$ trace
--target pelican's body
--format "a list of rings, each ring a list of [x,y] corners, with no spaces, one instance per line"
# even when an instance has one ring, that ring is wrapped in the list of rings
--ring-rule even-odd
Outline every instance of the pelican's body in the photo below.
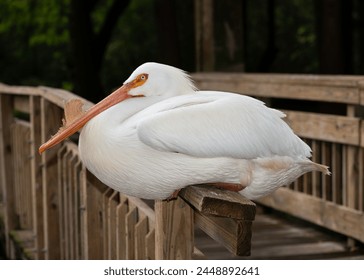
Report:
[[[308,158],[311,154],[311,150],[302,140],[297,137],[283,120],[284,114],[276,110],[268,108],[261,102],[251,97],[224,92],[208,91],[196,91],[187,75],[178,69],[169,66],[153,63],[146,63],[135,70],[125,84],[127,97],[99,112],[86,123],[81,132],[79,143],[80,156],[83,162],[92,173],[107,185],[128,195],[149,199],[166,199],[177,190],[192,184],[213,183],[219,182],[224,183],[239,184],[245,187],[240,192],[246,197],[253,199],[266,195],[283,185],[288,184],[306,172],[315,171],[329,173],[327,167],[311,162]]]

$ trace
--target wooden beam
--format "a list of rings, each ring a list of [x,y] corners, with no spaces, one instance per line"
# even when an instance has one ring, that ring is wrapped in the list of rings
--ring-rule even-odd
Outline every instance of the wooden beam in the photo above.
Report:
[[[245,256],[250,254],[251,246],[251,240],[252,232],[251,230],[252,222],[255,218],[256,208],[255,204],[238,193],[219,189],[215,187],[210,187],[208,185],[190,186],[181,190],[180,196],[195,209],[195,224],[199,227],[212,238],[220,243],[231,252],[236,255]]]
[[[360,141],[360,119],[355,117],[331,115],[324,114],[300,112],[285,110],[287,116],[284,120],[288,123],[295,133],[302,137],[313,139],[353,145],[359,145]]]
[[[155,258],[167,260],[176,259],[191,259],[193,253],[194,235],[193,211],[191,208],[184,200],[178,197],[177,199],[169,202],[163,201],[155,201],[155,214],[156,218],[155,229]]]
[[[205,185],[198,185],[190,186],[181,190],[180,195],[184,200],[197,210],[203,214],[219,216],[252,221],[255,219],[256,205],[251,201],[245,198],[238,193],[212,187],[207,184]]]
[[[196,225],[200,228],[214,240],[219,242],[232,253],[238,256],[246,256],[250,255],[251,247],[252,227],[252,221],[245,220],[239,219],[235,219],[222,217],[209,215],[204,215],[196,211],[195,214],[195,221]]]
[[[228,91],[250,95],[258,97],[267,97],[306,100],[329,102],[338,102],[348,104],[359,104],[360,98],[358,83],[364,80],[361,76],[352,76],[346,77],[342,76],[294,75],[264,74],[218,73],[196,73],[192,75],[198,88],[202,90],[219,90]]]

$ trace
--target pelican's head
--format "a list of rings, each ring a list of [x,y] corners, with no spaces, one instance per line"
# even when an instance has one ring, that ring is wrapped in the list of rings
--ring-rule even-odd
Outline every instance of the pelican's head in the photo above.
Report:
[[[183,70],[167,65],[150,62],[141,64],[124,83],[124,85],[131,84],[135,85],[129,90],[129,95],[134,96],[166,96],[166,98],[173,96],[185,94],[190,94],[194,92],[195,88],[189,76]]]
[[[159,96],[167,98],[178,95],[194,93],[195,89],[192,82],[187,74],[183,71],[177,68],[167,65],[149,62],[138,67],[124,83],[123,85],[101,101],[92,107],[84,114],[70,124],[68,124],[53,137],[45,143],[39,148],[39,152],[41,153],[59,143],[79,130],[91,119],[112,106],[117,104],[127,99],[134,98],[146,98],[154,96]]]

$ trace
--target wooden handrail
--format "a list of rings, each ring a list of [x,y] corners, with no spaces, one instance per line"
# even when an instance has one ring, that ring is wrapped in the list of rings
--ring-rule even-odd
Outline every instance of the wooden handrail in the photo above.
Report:
[[[42,87],[11,86],[0,84],[1,125],[0,146],[3,206],[5,221],[6,242],[9,256],[42,259],[116,259],[190,259],[199,251],[194,244],[194,221],[204,229],[203,221],[213,226],[206,232],[236,254],[245,255],[250,252],[251,224],[254,217],[255,204],[240,197],[233,202],[228,194],[218,190],[219,196],[215,198],[215,206],[221,220],[216,220],[216,216],[194,207],[198,203],[206,204],[206,198],[202,197],[200,187],[190,187],[183,193],[195,197],[191,203],[186,196],[171,202],[157,201],[153,209],[140,199],[128,197],[107,187],[85,169],[79,158],[76,144],[68,141],[48,151],[40,156],[37,152],[38,146],[56,132],[61,122],[64,104],[71,99],[79,97],[65,90]],[[14,180],[17,175],[15,171],[24,168],[25,161],[29,166],[31,180]],[[18,223],[18,216],[23,210],[16,209],[17,201],[26,201],[28,212],[23,219],[22,225]],[[241,214],[235,217],[219,211],[224,208],[242,212],[249,211],[249,219],[243,219]],[[26,152],[15,153],[25,143],[11,139],[25,140],[28,145]],[[18,251],[13,249],[14,244],[20,247],[22,254],[17,256],[11,253]],[[17,113],[25,114],[23,122],[15,121]],[[83,99],[85,109],[93,105],[90,101]],[[20,133],[29,134],[29,139],[19,138]],[[224,227],[225,232],[221,234],[212,232]],[[239,203],[241,208],[235,208]]]

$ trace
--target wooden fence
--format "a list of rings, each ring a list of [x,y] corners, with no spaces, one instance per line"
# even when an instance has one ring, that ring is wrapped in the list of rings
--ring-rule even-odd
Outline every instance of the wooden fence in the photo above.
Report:
[[[250,254],[251,226],[255,216],[255,204],[238,194],[215,189],[211,192],[208,187],[192,186],[183,190],[177,200],[170,202],[157,201],[151,207],[142,200],[126,196],[105,186],[86,170],[80,161],[76,144],[72,141],[68,141],[40,155],[37,152],[40,145],[59,129],[63,115],[63,106],[67,100],[79,97],[63,90],[40,87],[19,87],[0,84],[0,229],[5,237],[6,251],[8,258],[51,259],[180,259],[205,258],[194,244],[194,227],[197,226],[236,255],[245,255]],[[84,100],[86,107],[92,106],[90,102]]]
[[[306,75],[268,75],[217,73],[201,73],[193,75],[199,89],[211,89],[244,93],[261,99],[271,106],[284,109],[287,115],[286,119],[295,132],[303,138],[311,147],[313,151],[313,160],[330,166],[332,176],[326,176],[316,173],[307,174],[288,187],[281,188],[272,195],[259,200],[263,204],[317,224],[350,237],[350,243],[355,245],[355,239],[364,242],[364,78],[357,76],[328,76]]]

